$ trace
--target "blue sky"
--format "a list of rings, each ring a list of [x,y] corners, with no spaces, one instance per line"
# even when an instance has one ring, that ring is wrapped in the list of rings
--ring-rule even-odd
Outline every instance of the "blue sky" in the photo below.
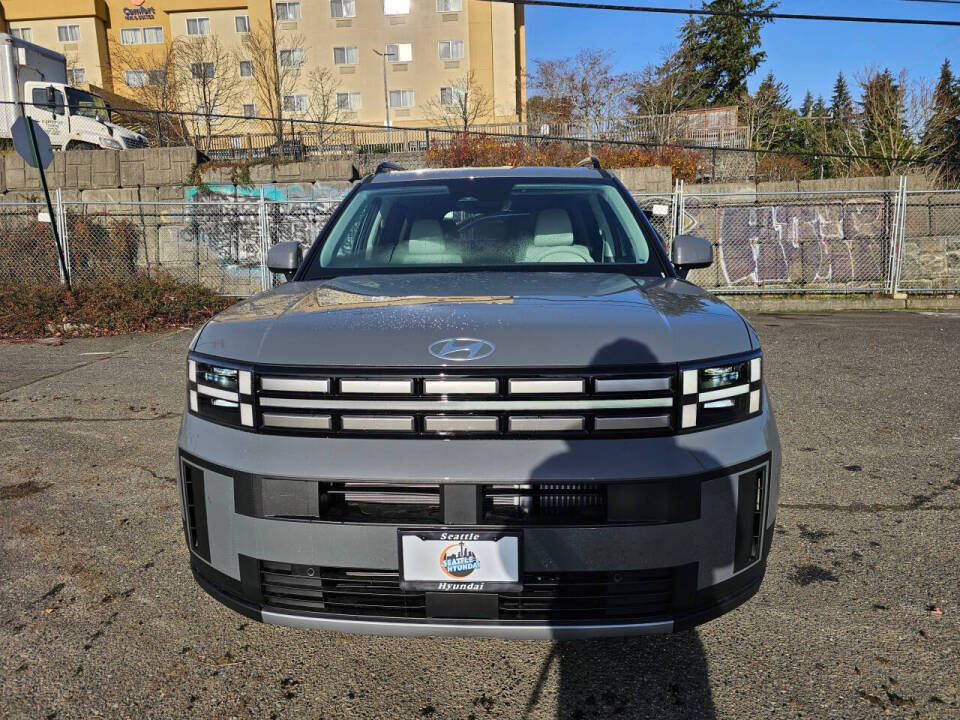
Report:
[[[944,58],[949,57],[955,72],[960,72],[960,28],[840,23],[788,20],[776,20],[762,30],[762,42],[768,58],[749,82],[752,91],[769,70],[789,86],[793,105],[800,105],[807,88],[828,100],[838,69],[850,80],[869,65],[890,67],[895,73],[905,68],[910,75],[935,79]],[[662,48],[676,44],[676,34],[686,16],[538,7],[526,6],[528,64],[533,70],[533,59],[569,56],[586,47],[614,50],[618,69],[625,72],[636,71],[660,58]],[[800,13],[960,20],[960,5],[906,2],[899,0],[782,0],[778,11]],[[675,0],[617,0],[617,4],[656,5],[668,7],[700,7],[699,0],[692,3]]]

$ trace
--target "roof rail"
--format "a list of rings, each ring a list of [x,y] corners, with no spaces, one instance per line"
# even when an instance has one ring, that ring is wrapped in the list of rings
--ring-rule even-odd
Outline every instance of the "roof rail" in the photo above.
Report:
[[[385,161],[378,164],[375,171],[375,174],[379,174],[389,172],[400,171],[404,171],[407,169],[397,164],[389,161]]]
[[[599,161],[596,157],[591,155],[585,158],[578,163],[576,167],[591,167],[598,170],[603,169]]]

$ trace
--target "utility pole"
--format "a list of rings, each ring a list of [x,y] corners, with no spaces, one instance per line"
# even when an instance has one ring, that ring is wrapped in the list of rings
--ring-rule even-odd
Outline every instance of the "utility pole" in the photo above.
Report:
[[[383,81],[385,112],[385,124],[387,131],[387,144],[389,149],[391,142],[391,130],[389,110],[389,97],[387,79],[387,53],[374,49],[373,51],[376,55],[381,56],[383,68]]]

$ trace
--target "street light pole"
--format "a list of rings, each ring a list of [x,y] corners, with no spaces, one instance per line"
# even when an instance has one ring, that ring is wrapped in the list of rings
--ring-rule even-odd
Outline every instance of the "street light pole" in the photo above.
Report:
[[[389,108],[389,98],[387,80],[387,53],[374,49],[373,51],[376,55],[381,56],[383,68],[383,81],[385,112],[385,123],[387,131],[387,145],[389,150],[391,142],[391,132]]]

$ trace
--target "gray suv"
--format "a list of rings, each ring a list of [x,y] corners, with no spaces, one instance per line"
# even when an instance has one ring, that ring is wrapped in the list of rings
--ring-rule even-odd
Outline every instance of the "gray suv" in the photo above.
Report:
[[[762,353],[753,328],[726,304],[684,279],[690,269],[712,263],[711,243],[692,236],[675,237],[669,258],[660,238],[620,181],[594,163],[587,167],[403,171],[387,165],[354,186],[303,258],[296,242],[273,246],[267,266],[290,281],[234,306],[204,325],[189,348],[187,402],[178,442],[178,468],[190,562],[197,582],[220,602],[258,621],[299,627],[382,634],[566,638],[678,631],[712,619],[748,600],[761,584],[773,532],[781,460],[777,430],[762,381]]]

